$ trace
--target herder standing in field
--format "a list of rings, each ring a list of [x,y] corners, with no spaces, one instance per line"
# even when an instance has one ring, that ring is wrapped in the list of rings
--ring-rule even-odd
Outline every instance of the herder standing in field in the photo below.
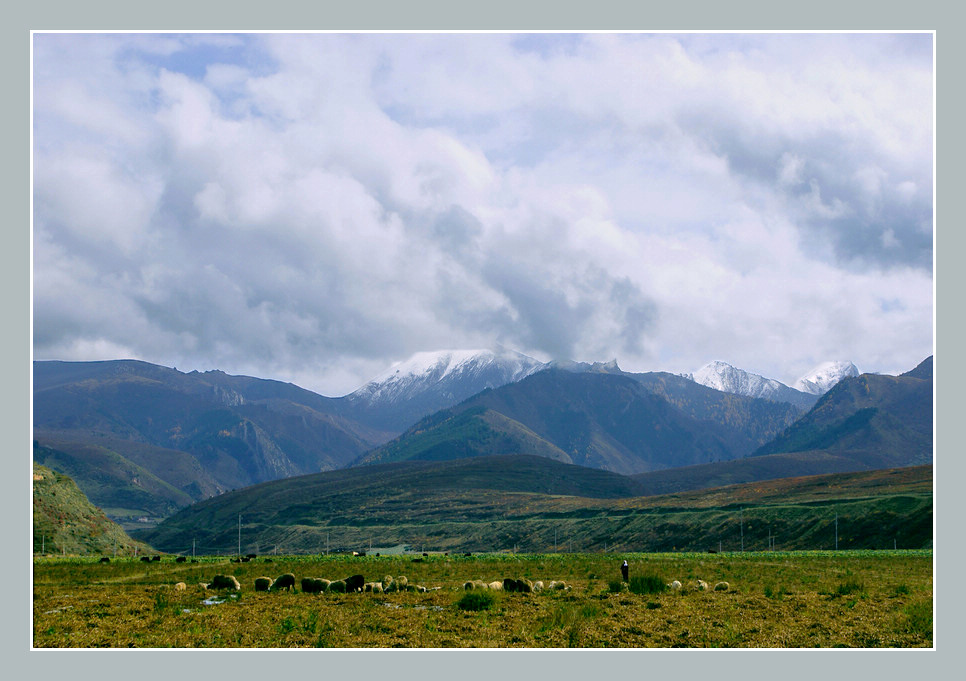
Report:
[[[624,582],[628,581],[629,566],[626,560],[624,560],[622,565],[620,569],[621,569],[622,578]]]

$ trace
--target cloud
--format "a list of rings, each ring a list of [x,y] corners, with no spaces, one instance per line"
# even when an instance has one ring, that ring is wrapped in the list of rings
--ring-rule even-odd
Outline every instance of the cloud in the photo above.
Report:
[[[36,358],[101,359],[119,353],[181,368],[212,368],[289,380],[327,394],[343,394],[414,351],[502,344],[544,359],[619,360],[626,369],[690,371],[716,357],[788,382],[821,360],[844,357],[869,370],[905,370],[930,353],[932,341],[932,37],[928,34],[639,35],[389,34],[253,35],[37,34],[34,39],[34,348]]]

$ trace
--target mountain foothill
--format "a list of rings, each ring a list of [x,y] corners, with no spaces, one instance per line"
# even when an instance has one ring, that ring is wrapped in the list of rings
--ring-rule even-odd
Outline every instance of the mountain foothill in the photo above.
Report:
[[[442,489],[478,500],[515,491],[535,494],[619,498],[678,493],[758,481],[918,466],[932,464],[933,381],[931,357],[901,376],[859,374],[849,362],[823,394],[807,393],[718,363],[692,375],[624,372],[613,363],[540,362],[506,350],[422,354],[345,397],[325,397],[289,383],[212,371],[187,373],[135,360],[88,362],[35,361],[33,367],[34,461],[73,479],[91,502],[128,528],[185,514],[188,508],[233,507],[247,490],[264,490],[274,509],[301,504],[315,513],[338,513],[338,499],[360,494],[374,499],[391,488],[398,494],[404,479],[420,479],[423,492]],[[142,539],[164,544],[165,522]],[[257,504],[249,494],[244,507]]]

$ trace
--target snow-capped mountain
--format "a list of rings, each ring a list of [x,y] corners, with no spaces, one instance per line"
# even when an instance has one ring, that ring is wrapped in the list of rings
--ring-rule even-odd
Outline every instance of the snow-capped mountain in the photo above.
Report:
[[[690,378],[700,384],[720,391],[753,397],[769,399],[783,388],[788,388],[776,380],[766,378],[740,369],[721,361],[712,361],[692,374]]]
[[[796,381],[792,386],[797,390],[815,395],[823,395],[844,378],[859,376],[858,368],[850,361],[828,361],[817,366]]]
[[[390,429],[403,429],[423,416],[451,406],[488,388],[496,388],[509,383],[518,381],[546,366],[543,362],[514,351],[481,349],[477,350],[452,350],[417,353],[408,359],[396,364],[345,398],[356,409],[364,410],[381,421],[381,426]]]
[[[767,378],[735,367],[727,363],[719,361],[713,361],[691,374],[685,374],[686,377],[701,385],[724,392],[777,402],[787,402],[804,409],[810,408],[815,401],[814,395],[810,393],[806,394],[791,388],[776,380]]]
[[[411,398],[419,393],[433,392],[455,398],[454,392],[467,392],[466,398],[488,387],[493,388],[517,381],[544,367],[544,363],[522,354],[511,351],[473,350],[447,350],[434,352],[419,352],[403,362],[397,363],[352,394],[372,402],[394,402]]]

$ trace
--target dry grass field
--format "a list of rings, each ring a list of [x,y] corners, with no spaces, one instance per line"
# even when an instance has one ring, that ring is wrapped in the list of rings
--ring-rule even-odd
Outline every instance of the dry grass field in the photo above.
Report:
[[[932,647],[933,562],[932,551],[844,551],[838,552],[676,553],[654,554],[514,554],[401,556],[271,556],[237,564],[224,557],[177,563],[170,556],[150,563],[125,558],[102,564],[91,558],[38,558],[34,559],[33,646],[84,648],[273,648],[318,647],[353,648],[662,647],[795,648],[832,647],[887,648]],[[410,583],[427,587],[427,592],[304,594],[299,587],[301,577],[341,578],[362,573],[368,582],[405,574]],[[496,581],[507,577],[568,583],[571,589],[524,593],[464,590],[466,580]],[[293,592],[255,592],[254,579],[260,576],[275,577],[289,571],[297,577]],[[216,574],[234,574],[243,587],[237,592],[215,592],[201,587]],[[630,563],[631,591],[621,586],[619,565],[625,557]],[[683,589],[647,591],[645,577],[659,586],[679,579]],[[727,591],[699,591],[697,581],[730,583]],[[178,581],[188,585],[182,592],[173,587]]]

